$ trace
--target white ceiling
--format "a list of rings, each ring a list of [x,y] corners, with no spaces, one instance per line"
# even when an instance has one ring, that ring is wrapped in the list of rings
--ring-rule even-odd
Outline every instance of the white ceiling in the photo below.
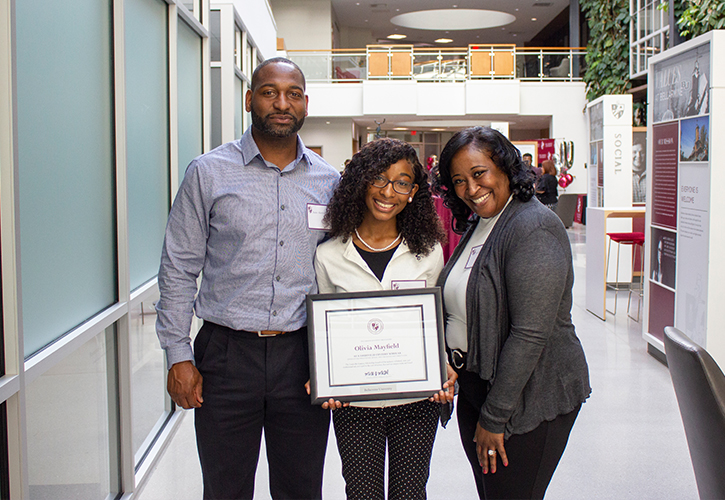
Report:
[[[569,5],[569,0],[451,0],[447,1],[435,0],[331,0],[332,5],[339,28],[350,27],[371,30],[375,39],[385,39],[389,34],[397,33],[406,34],[407,38],[397,43],[437,45],[433,40],[443,37],[453,39],[453,42],[443,46],[461,47],[478,43],[512,43],[520,46],[531,39]],[[453,9],[481,9],[506,13],[517,17],[513,23],[500,27],[472,30],[432,30],[405,28],[392,24],[389,19],[401,14],[428,10]]]

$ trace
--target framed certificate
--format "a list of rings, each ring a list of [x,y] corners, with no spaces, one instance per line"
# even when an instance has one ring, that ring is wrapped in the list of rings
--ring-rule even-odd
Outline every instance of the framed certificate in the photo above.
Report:
[[[438,287],[384,291],[309,295],[307,299],[311,394],[313,404],[321,404],[331,398],[341,401],[352,401],[428,397],[440,390],[447,379],[445,362],[441,291]]]

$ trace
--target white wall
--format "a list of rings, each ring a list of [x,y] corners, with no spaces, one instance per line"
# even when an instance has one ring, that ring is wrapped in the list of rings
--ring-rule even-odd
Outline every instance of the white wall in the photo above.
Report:
[[[332,50],[332,9],[330,0],[272,0],[272,6],[278,29],[278,36],[284,38],[286,50]]]
[[[275,57],[276,53],[276,41],[278,28],[273,15],[269,4],[267,0],[231,0],[234,5],[250,35],[251,35],[263,59]]]
[[[573,183],[566,189],[566,193],[587,193],[587,170],[583,167],[587,159],[588,144],[586,116],[583,112],[587,103],[584,83],[544,83],[479,81],[450,84],[423,84],[407,81],[366,81],[361,84],[309,84],[307,90],[310,100],[309,112],[311,117],[320,118],[344,117],[350,119],[367,117],[378,119],[392,115],[405,120],[418,120],[432,116],[447,121],[449,126],[469,126],[471,121],[515,121],[517,115],[551,116],[550,137],[574,142],[574,163],[570,172],[574,177]],[[349,126],[343,130],[352,139]],[[446,116],[445,109],[451,110]]]
[[[369,44],[376,44],[377,40],[373,36],[371,30],[341,26],[340,25],[339,40],[340,46],[334,48],[363,48]]]
[[[353,154],[352,148],[353,134],[353,122],[351,118],[334,118],[324,119],[308,117],[299,133],[305,145],[309,147],[316,146],[322,146],[322,155],[325,160],[338,170],[342,170],[345,160],[351,158]]]
[[[587,177],[588,172],[585,168],[585,164],[588,160],[588,123],[584,112],[587,103],[586,94],[586,87],[585,83],[521,82],[521,103],[520,114],[525,115],[548,115],[552,116],[550,134],[551,138],[563,139],[574,142],[574,154],[573,165],[569,172],[574,176],[574,180],[570,186],[566,188],[566,193],[581,194],[587,193]],[[560,194],[565,191],[559,189]]]

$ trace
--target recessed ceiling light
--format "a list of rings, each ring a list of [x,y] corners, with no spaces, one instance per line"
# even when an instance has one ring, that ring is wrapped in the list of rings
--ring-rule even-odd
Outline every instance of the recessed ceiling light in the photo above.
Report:
[[[406,127],[395,127],[391,130],[398,131],[406,131],[409,129]]]
[[[434,132],[442,132],[446,130],[447,129],[441,128],[432,128],[431,131]]]
[[[396,12],[399,12],[400,10],[401,9],[396,9]]]
[[[329,125],[330,125],[331,122],[330,121],[326,121],[326,124]]]
[[[457,8],[459,6],[455,4],[451,6],[454,8]]]
[[[533,17],[532,19],[531,17],[531,21],[537,21],[537,18]]]
[[[436,43],[450,43],[454,40],[447,38],[440,38],[433,41]]]
[[[390,39],[396,40],[405,39],[407,36],[403,34],[390,34],[392,35],[388,35],[387,38]]]
[[[361,4],[358,2],[355,4],[358,6]],[[518,10],[518,9],[517,8],[517,10]]]

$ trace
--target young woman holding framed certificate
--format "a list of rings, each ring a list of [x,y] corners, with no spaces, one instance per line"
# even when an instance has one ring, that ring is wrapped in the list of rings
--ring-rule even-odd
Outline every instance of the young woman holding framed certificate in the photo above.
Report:
[[[348,164],[326,212],[325,221],[329,224],[331,239],[318,247],[315,262],[319,293],[337,293],[433,287],[444,264],[440,241],[444,238],[431,196],[427,172],[421,165],[413,148],[405,142],[384,138],[365,145]],[[436,401],[452,401],[456,373],[448,366],[449,379],[435,398],[355,402],[334,410],[333,420],[349,499],[385,499],[384,478],[386,447],[389,455],[388,499],[425,499],[432,448],[439,420],[440,405]]]

